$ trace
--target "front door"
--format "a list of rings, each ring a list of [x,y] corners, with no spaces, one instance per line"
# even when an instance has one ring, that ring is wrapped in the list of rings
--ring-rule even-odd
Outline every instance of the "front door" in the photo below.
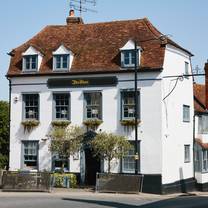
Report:
[[[90,148],[86,148],[85,151],[85,184],[88,185],[95,185],[96,183],[96,173],[99,172],[100,172],[101,164],[100,160],[99,158],[94,156],[92,150]]]

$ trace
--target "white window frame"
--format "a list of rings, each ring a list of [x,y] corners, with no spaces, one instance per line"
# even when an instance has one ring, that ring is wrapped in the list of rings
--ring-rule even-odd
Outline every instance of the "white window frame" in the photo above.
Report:
[[[70,94],[66,92],[54,92],[53,95],[53,119],[56,120],[70,120],[71,111],[70,106],[71,108],[70,101]],[[68,105],[62,105],[64,106],[58,105],[60,107],[68,108],[67,114],[67,118],[63,117],[64,118],[57,118],[56,113],[56,107],[57,109],[56,101],[56,97],[59,96],[62,95],[67,96],[68,101]]]
[[[23,96],[23,112],[22,110],[23,114],[23,120],[28,120],[32,119],[39,120],[40,114],[40,101],[39,94],[37,93],[25,93],[21,96]],[[33,105],[31,105],[27,106],[26,103],[26,98],[27,100],[26,96],[37,96],[37,104],[38,102],[37,106]],[[37,116],[33,117],[31,115],[31,118],[29,117],[26,118],[26,112],[27,114],[26,108],[30,108],[32,109],[37,108]],[[28,113],[29,115],[29,111],[30,111],[29,109]]]
[[[84,120],[93,119],[98,119],[102,120],[102,93],[99,91],[94,91],[90,92],[91,91],[87,92],[84,92]],[[87,96],[93,96],[93,94],[97,94],[97,97],[99,97],[98,103],[91,103],[91,105],[89,104],[87,104]],[[94,116],[88,117],[88,109],[91,109],[91,111],[95,110],[99,111],[98,112],[97,116]],[[93,115],[93,112],[90,113]]]
[[[38,170],[38,167],[39,163],[38,165],[39,159],[38,161],[39,153],[39,143],[38,139],[37,141],[32,140],[32,141],[29,140],[25,141],[26,140],[22,141],[22,168],[25,169],[34,170]],[[26,142],[28,144],[35,144],[35,149],[36,153],[35,155],[33,147],[31,147],[27,148],[28,153],[27,154],[25,153],[26,149],[25,147],[26,145],[25,146]],[[36,162],[36,166],[29,166],[25,164],[28,162]],[[29,156],[34,157],[36,157],[36,160],[31,160],[33,159],[29,160],[25,160],[25,157],[31,157]],[[30,154],[29,152],[30,150]]]
[[[121,52],[121,65],[124,67],[134,67],[135,65],[136,58],[134,57],[134,62],[132,62],[132,58],[133,58],[132,56],[135,56],[135,50],[124,50],[122,51]],[[129,58],[128,56],[129,62],[129,64],[126,64],[125,61],[126,58],[125,57],[126,53],[129,53]],[[137,59],[138,61],[138,57],[137,55]]]
[[[185,163],[189,163],[191,161],[190,148],[190,144],[186,144],[185,146],[184,144],[184,161]]]
[[[122,172],[125,173],[135,173],[135,152],[134,145],[132,145],[132,149],[129,150],[127,154],[128,155],[125,155],[122,159]],[[134,164],[134,168],[133,169],[127,168],[129,169],[125,169],[125,162],[129,163],[128,164],[128,166],[133,163]],[[131,155],[130,153],[131,151]]]
[[[23,71],[32,72],[36,72],[38,69],[38,55],[26,55],[24,56],[23,57]],[[32,59],[34,56],[36,60],[35,61],[36,67],[34,68],[32,68],[32,63],[33,65]],[[30,67],[28,68],[26,67],[27,63],[27,58],[29,58],[29,63]]]
[[[183,105],[183,122],[190,122],[190,106],[188,105]]]
[[[185,75],[190,75],[189,74],[189,62],[185,61],[184,64],[185,64],[184,68],[185,66]],[[186,76],[186,78],[190,78],[187,76]]]
[[[121,91],[121,120],[130,120],[135,118],[134,112],[135,113],[134,111],[133,114],[131,117],[125,117],[124,114],[124,107],[126,106],[130,106],[134,109],[131,110],[135,111],[135,105],[134,94],[133,96],[133,103],[131,104],[124,104],[125,93],[126,94],[131,93],[135,94],[134,93],[134,91],[130,90],[125,90]],[[137,93],[138,97],[138,119],[140,119],[140,92],[138,89]]]
[[[65,71],[69,69],[70,55],[68,54],[57,54],[53,55],[53,70],[56,71]],[[64,56],[67,56],[67,66],[65,67],[63,67],[63,62]],[[60,68],[57,68],[57,58],[60,57]]]

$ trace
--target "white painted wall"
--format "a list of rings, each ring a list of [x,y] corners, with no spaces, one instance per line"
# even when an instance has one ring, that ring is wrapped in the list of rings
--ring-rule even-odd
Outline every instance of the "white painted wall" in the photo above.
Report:
[[[11,124],[10,169],[13,170],[21,169],[20,160],[21,140],[38,140],[40,141],[39,160],[40,164],[39,166],[40,170],[47,169],[48,171],[51,167],[51,160],[50,153],[48,150],[49,141],[46,142],[41,140],[41,139],[46,137],[50,129],[50,124],[52,120],[52,92],[59,91],[70,91],[71,103],[71,117],[72,125],[82,125],[83,119],[83,91],[98,90],[102,90],[103,102],[103,123],[98,127],[104,131],[111,132],[127,136],[129,140],[134,140],[134,131],[126,131],[123,126],[120,125],[120,90],[134,87],[134,81],[120,82],[118,83],[117,87],[108,87],[59,89],[48,89],[46,85],[48,77],[19,78],[12,78],[12,120]],[[143,80],[138,82],[138,89],[140,89],[141,97],[141,123],[139,127],[139,140],[141,140],[141,172],[143,173],[162,174],[162,161],[161,130],[162,126],[161,86],[161,80]],[[22,118],[22,92],[38,92],[40,95],[40,125],[30,134],[24,134],[21,124]],[[72,156],[70,159],[70,171],[75,172],[79,172],[80,168],[79,160],[73,160]],[[139,79],[159,78],[159,72],[155,73],[139,73]],[[133,80],[133,74],[122,74],[117,75],[119,80]],[[119,172],[120,168],[120,163],[118,161],[112,165],[112,172]],[[18,101],[14,103],[14,97],[18,97]],[[111,76],[109,75],[100,75],[103,76]]]
[[[163,125],[162,140],[162,144],[163,148],[162,153],[162,174],[163,172],[162,181],[163,184],[172,183],[178,180],[190,178],[194,176],[193,171],[193,86],[192,77],[180,79],[175,88],[169,97],[162,101],[162,105],[163,117],[162,121]],[[189,56],[184,52],[179,50],[172,46],[168,45],[165,52],[164,71],[163,69],[162,75],[164,78],[162,84],[162,95],[163,99],[173,88],[176,83],[176,77],[165,78],[165,76],[176,76],[185,74],[185,61],[189,63],[189,73],[191,73],[191,65]],[[183,122],[183,105],[190,105],[190,122]],[[191,162],[187,163],[184,162],[184,145],[190,145]]]

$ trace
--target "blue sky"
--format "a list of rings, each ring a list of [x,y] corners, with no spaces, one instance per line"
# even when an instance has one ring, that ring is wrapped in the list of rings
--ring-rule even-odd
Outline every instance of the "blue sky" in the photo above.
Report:
[[[202,69],[205,61],[208,59],[208,11],[207,13],[208,4],[208,0],[97,0],[96,13],[84,13],[83,18],[85,23],[99,22],[128,19],[136,19],[146,17],[164,34],[170,34],[172,39],[190,51],[195,55],[192,60],[193,68],[197,65]],[[65,24],[65,20],[68,14],[69,8],[69,0],[8,0],[0,2],[0,100],[8,100],[8,82],[5,77],[9,64],[9,58],[7,52],[25,42],[47,25],[58,24]]]

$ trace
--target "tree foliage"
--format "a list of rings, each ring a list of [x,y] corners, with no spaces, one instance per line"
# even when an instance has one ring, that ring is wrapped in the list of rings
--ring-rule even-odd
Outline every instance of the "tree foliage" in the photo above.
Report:
[[[4,101],[0,101],[0,169],[6,167],[4,166],[8,166],[9,147],[9,106],[8,102]]]
[[[53,128],[50,134],[51,140],[51,144],[49,148],[51,152],[58,154],[63,157],[68,157],[78,152],[79,151],[82,144],[83,139],[84,131],[81,127],[75,126],[70,126],[67,128]]]
[[[119,159],[126,155],[128,151],[131,147],[131,145],[126,138],[126,137],[110,133],[102,132],[103,133],[98,133],[95,138],[91,143],[94,154],[102,159],[104,159],[108,161],[108,171],[110,174],[111,167],[111,163],[112,159]]]

